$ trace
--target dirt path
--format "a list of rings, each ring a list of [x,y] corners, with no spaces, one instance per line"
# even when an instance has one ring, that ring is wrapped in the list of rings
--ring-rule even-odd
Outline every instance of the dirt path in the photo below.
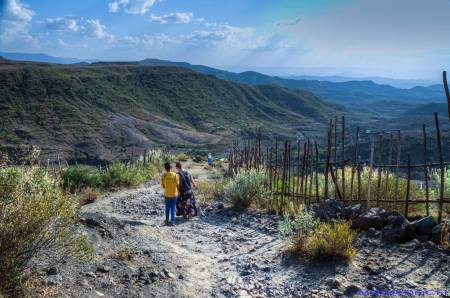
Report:
[[[82,212],[84,231],[96,246],[95,260],[83,263],[68,263],[56,268],[56,274],[45,275],[48,292],[53,296],[82,297],[334,297],[353,294],[359,289],[444,289],[449,287],[447,268],[449,264],[447,252],[428,243],[412,242],[394,247],[381,245],[379,237],[373,234],[371,238],[363,235],[358,241],[359,253],[352,263],[339,263],[321,262],[285,257],[281,253],[283,245],[277,234],[276,217],[260,211],[250,210],[243,213],[238,213],[218,203],[205,211],[204,216],[188,220],[178,220],[176,227],[163,227],[163,201],[160,186],[155,181],[138,189],[105,195],[95,203],[83,207]],[[208,179],[210,174],[196,164],[190,168],[196,171],[201,178]]]

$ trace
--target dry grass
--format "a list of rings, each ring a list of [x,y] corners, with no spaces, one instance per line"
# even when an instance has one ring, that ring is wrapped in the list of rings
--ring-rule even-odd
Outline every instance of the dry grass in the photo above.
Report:
[[[108,255],[107,258],[119,260],[124,261],[129,261],[133,260],[133,255],[130,249],[128,248],[121,248],[117,250]]]
[[[317,258],[334,259],[341,259],[341,258],[349,260],[356,255],[356,250],[353,245],[355,239],[357,235],[354,231],[351,230],[351,222],[347,221],[338,221],[340,222],[322,223],[310,234],[306,245],[308,253],[313,257]],[[305,244],[301,243],[303,247]]]
[[[99,190],[88,187],[81,193],[79,197],[79,201],[80,205],[85,205],[90,204],[96,201],[100,195],[101,194]]]
[[[179,154],[175,156],[175,161],[177,161],[184,162],[189,160],[189,156],[187,154],[183,153],[179,153]]]
[[[208,205],[215,199],[223,196],[224,192],[224,188],[225,182],[224,180],[215,181],[201,180],[197,182],[198,186],[197,195],[197,199],[200,204],[204,205]]]

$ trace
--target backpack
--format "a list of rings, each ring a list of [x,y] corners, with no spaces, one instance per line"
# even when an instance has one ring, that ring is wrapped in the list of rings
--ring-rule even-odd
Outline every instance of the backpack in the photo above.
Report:
[[[192,189],[190,179],[189,173],[186,171],[180,171],[182,172],[178,173],[180,177],[180,191],[182,194]]]

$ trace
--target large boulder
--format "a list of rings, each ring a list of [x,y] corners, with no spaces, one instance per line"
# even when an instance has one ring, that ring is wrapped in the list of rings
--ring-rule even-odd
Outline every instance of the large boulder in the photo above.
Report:
[[[447,240],[445,241],[450,242],[450,237],[449,230],[447,225],[440,223],[442,224],[438,224],[433,227],[431,235],[432,235],[432,239],[435,243],[440,244],[442,243],[442,240]]]
[[[323,221],[328,221],[328,220],[340,218],[343,206],[341,202],[334,200],[330,199],[326,199],[328,200],[323,201],[318,205],[314,206],[313,209],[316,218],[318,218]]]
[[[433,228],[438,224],[432,216],[427,216],[420,219],[411,222],[411,226],[412,226],[415,232],[421,235],[427,235],[431,236]]]
[[[359,216],[362,212],[363,211],[360,204],[354,204],[356,205],[352,205],[342,208],[341,213],[341,217],[344,219],[349,220],[353,220]]]
[[[381,208],[371,208],[366,212],[360,215],[353,220],[353,227],[357,229],[363,230],[367,230],[371,228],[380,229],[383,227],[383,223],[385,216],[385,210]]]
[[[387,225],[383,227],[382,232],[382,240],[386,242],[405,242],[409,241],[413,239],[415,235],[413,228],[409,222],[404,216],[397,212],[391,212],[387,218]]]

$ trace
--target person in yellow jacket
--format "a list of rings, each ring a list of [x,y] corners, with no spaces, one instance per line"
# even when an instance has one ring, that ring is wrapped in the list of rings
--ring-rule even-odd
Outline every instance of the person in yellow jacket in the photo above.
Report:
[[[179,175],[176,173],[171,171],[172,168],[170,163],[165,163],[164,167],[166,171],[162,176],[161,181],[161,185],[164,190],[165,202],[165,224],[168,225],[174,226],[175,222],[175,213],[178,195],[179,185]],[[171,222],[169,223],[169,212],[171,216]]]

